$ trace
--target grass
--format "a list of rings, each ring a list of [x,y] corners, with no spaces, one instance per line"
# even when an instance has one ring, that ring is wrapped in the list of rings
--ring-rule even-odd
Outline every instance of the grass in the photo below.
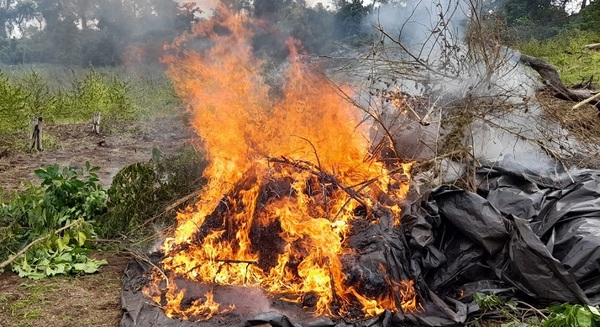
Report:
[[[521,51],[526,54],[544,59],[556,67],[560,74],[561,78],[566,85],[575,84],[588,79],[593,75],[596,79],[600,78],[600,51],[596,51],[585,49],[583,45],[600,42],[600,32],[572,30],[572,31],[564,32],[555,37],[542,42],[534,40],[517,44],[517,48]]]
[[[131,70],[123,67],[78,69],[46,65],[23,65],[17,66],[0,67],[0,149],[20,149],[27,148],[25,141],[29,132],[31,118],[35,115],[42,116],[45,123],[58,124],[91,123],[93,114],[98,111],[102,113],[102,126],[109,126],[120,120],[145,120],[174,115],[181,105],[173,86],[160,67],[154,66],[140,66]],[[54,140],[50,139],[48,144],[59,146]],[[110,133],[112,128],[104,128],[104,133]]]

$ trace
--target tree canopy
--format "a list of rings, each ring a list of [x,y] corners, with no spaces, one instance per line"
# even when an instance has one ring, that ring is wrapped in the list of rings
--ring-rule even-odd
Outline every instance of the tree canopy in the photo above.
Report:
[[[34,62],[90,66],[120,65],[130,60],[141,61],[156,61],[162,54],[162,47],[184,31],[188,30],[195,21],[201,19],[200,10],[195,4],[172,0],[0,0],[0,64],[16,64]],[[333,50],[333,41],[355,44],[357,40],[367,40],[374,30],[365,19],[375,13],[378,6],[386,4],[409,10],[409,3],[419,0],[382,0],[366,2],[362,0],[334,0],[327,6],[322,3],[310,7],[305,0],[222,0],[224,4],[232,10],[244,12],[269,23],[269,27],[257,31],[254,41],[255,53],[273,56],[284,56],[283,42],[287,37],[292,36],[302,41],[304,50],[311,53],[326,53]],[[600,31],[600,1],[586,0],[469,0],[483,4],[485,11],[501,17],[513,35],[520,39],[541,39],[553,36],[566,29],[576,29]]]

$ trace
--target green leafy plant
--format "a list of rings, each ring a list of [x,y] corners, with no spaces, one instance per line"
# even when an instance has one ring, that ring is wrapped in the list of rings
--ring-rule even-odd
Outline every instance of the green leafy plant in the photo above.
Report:
[[[498,313],[504,318],[502,322],[497,324],[499,327],[517,327],[540,326],[538,317],[545,318],[545,315],[539,310],[530,305],[520,301],[512,300],[504,300],[499,296],[494,294],[474,293],[473,295],[473,299],[480,309],[482,314],[474,319],[469,325],[472,326],[476,326],[472,323],[478,323],[481,318],[488,312]],[[529,315],[533,312],[535,316]],[[489,326],[495,326],[497,325],[491,324]]]
[[[548,310],[552,312],[548,318],[544,321],[543,326],[546,327],[595,327],[600,326],[600,312],[597,307],[586,305],[581,305],[564,304],[548,308]]]
[[[87,258],[90,248],[88,240],[95,237],[94,218],[106,211],[106,193],[102,188],[96,173],[99,169],[86,163],[85,169],[63,168],[56,164],[34,172],[42,180],[39,186],[30,185],[26,190],[0,205],[0,259],[7,259],[11,268],[21,276],[35,279],[58,274],[88,273],[97,271],[98,267],[107,262]]]
[[[150,162],[133,164],[124,168],[114,177],[112,185],[108,190],[108,212],[97,218],[98,232],[102,237],[110,238],[126,236],[134,239],[144,236],[153,231],[152,225],[169,225],[174,222],[175,210],[183,208],[195,199],[192,195],[204,185],[202,174],[206,163],[200,155],[191,148],[183,149],[175,155],[170,157],[164,157],[156,147],[153,151],[153,158]],[[171,210],[164,209],[171,206]],[[173,207],[173,202],[177,203]]]

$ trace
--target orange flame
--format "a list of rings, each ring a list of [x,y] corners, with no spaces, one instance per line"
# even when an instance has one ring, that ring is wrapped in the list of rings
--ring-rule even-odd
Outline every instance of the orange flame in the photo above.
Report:
[[[252,56],[250,25],[255,23],[246,16],[229,12],[220,6],[216,17],[195,26],[193,35],[187,35],[174,42],[175,47],[187,47],[192,37],[198,37],[211,46],[203,52],[190,51],[180,52],[165,59],[178,93],[193,115],[192,124],[200,137],[210,163],[205,171],[207,183],[193,211],[178,214],[178,226],[173,236],[165,241],[162,267],[166,273],[205,283],[258,286],[283,299],[300,303],[307,294],[315,295],[314,313],[318,314],[339,315],[349,311],[358,302],[364,315],[373,316],[387,310],[414,310],[415,299],[412,281],[388,281],[390,292],[379,298],[369,298],[347,283],[340,256],[351,251],[344,243],[358,208],[382,204],[394,214],[394,224],[399,223],[400,203],[408,191],[407,177],[409,164],[391,171],[381,162],[370,161],[368,133],[360,128],[361,116],[326,80],[296,60],[298,43],[292,40],[288,41],[291,61],[285,75],[287,83],[280,101],[268,97],[269,88],[261,76],[261,63]],[[211,296],[194,310],[180,308],[184,291],[177,291],[173,282],[166,296],[168,314],[212,316],[218,309],[207,309],[204,304],[213,302]],[[156,294],[161,275],[155,274],[155,283],[146,294]],[[153,295],[154,301],[161,302],[160,296]],[[334,303],[339,309],[331,310]]]

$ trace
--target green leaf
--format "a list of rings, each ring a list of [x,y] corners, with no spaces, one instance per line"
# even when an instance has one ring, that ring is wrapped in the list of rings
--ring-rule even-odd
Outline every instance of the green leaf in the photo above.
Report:
[[[600,319],[600,310],[599,312],[598,308],[591,306],[587,305],[586,307],[593,315],[597,316],[596,319]]]
[[[81,231],[78,231],[76,236],[76,240],[77,240],[79,246],[83,246],[85,242],[87,239],[87,237],[85,233]]]
[[[592,313],[584,308],[583,307],[579,307],[576,311],[576,316],[577,326],[584,327],[592,327]]]

